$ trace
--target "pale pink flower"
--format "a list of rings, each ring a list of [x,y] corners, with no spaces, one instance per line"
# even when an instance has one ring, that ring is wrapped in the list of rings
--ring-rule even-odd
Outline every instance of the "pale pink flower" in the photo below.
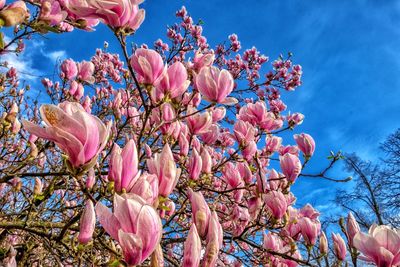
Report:
[[[89,61],[83,61],[79,63],[77,63],[77,65],[78,73],[77,78],[83,81],[91,84],[94,83],[95,79],[93,76],[95,67],[93,63]]]
[[[346,232],[348,240],[350,246],[353,246],[353,239],[355,235],[359,232],[360,232],[360,227],[358,223],[351,212],[348,213],[348,214],[346,226]]]
[[[306,157],[311,157],[313,154],[315,150],[315,142],[313,138],[309,135],[304,133],[300,134],[298,134],[294,135],[294,138],[299,148],[303,153]]]
[[[347,251],[345,242],[344,241],[340,234],[336,234],[332,233],[332,238],[334,246],[334,253],[338,260],[342,261],[345,260]]]
[[[188,168],[189,178],[195,180],[199,179],[201,173],[202,167],[202,159],[201,157],[196,150],[197,149],[194,149],[189,159]]]
[[[138,156],[135,141],[132,139],[130,139],[122,150],[118,144],[114,144],[113,150],[109,159],[109,168],[108,177],[110,181],[114,181],[114,188],[116,192],[121,192],[125,190],[129,192],[138,178],[139,174],[138,167]]]
[[[209,223],[209,227],[206,240],[207,244],[205,252],[203,259],[203,267],[209,267],[216,266],[217,261],[218,257],[219,251],[222,247],[223,243],[223,232],[222,227],[219,221],[217,213],[214,210],[211,215]]]
[[[95,229],[95,225],[96,221],[94,206],[92,201],[87,199],[86,204],[84,210],[81,216],[80,223],[80,228],[79,232],[78,239],[81,244],[86,244],[92,240],[92,236]]]
[[[359,232],[354,236],[353,241],[353,245],[357,250],[363,254],[360,258],[362,260],[375,263],[377,267],[381,267],[398,266],[400,263],[400,233],[398,229],[392,229],[388,226],[384,225],[378,225],[373,224],[370,228],[368,234],[363,233]]]
[[[289,182],[294,182],[297,178],[301,172],[302,168],[302,167],[301,163],[298,157],[289,153],[284,154],[286,155],[280,156],[280,164],[282,171],[286,178]]]
[[[227,104],[233,104],[237,102],[237,100],[231,97],[226,97],[232,92],[234,85],[234,81],[232,76],[229,71],[225,70],[221,70],[216,67],[203,67],[200,71],[196,78],[196,85],[198,89],[207,101],[212,102]]]
[[[271,191],[264,195],[264,201],[266,205],[271,212],[274,218],[279,219],[283,217],[286,212],[288,207],[286,199],[282,192],[278,191]]]
[[[113,239],[117,240],[122,249],[125,262],[129,265],[138,265],[144,262],[156,249],[160,241],[162,234],[162,226],[160,218],[155,209],[149,205],[140,197],[136,195],[124,195],[120,196],[116,194],[114,197],[114,211],[113,213],[105,206],[100,202],[96,205],[96,214],[100,223],[106,231]]]
[[[71,59],[67,59],[66,61],[65,59],[61,65],[61,73],[64,79],[71,80],[73,80],[78,74],[78,69],[76,63]]]
[[[187,73],[186,69],[181,62],[176,62],[170,66],[169,66],[167,70],[163,76],[159,81],[156,86],[156,87],[152,92],[152,98],[157,101],[159,101],[167,95],[173,99],[182,96],[187,89],[190,84]]]
[[[103,149],[107,141],[109,133],[109,126],[107,127],[96,117],[87,113],[79,103],[74,103],[65,101],[58,106],[52,105],[42,105],[40,109],[41,116],[47,126],[43,128],[23,119],[23,127],[29,132],[37,136],[54,142],[65,152],[68,157],[68,162],[74,167],[81,167],[88,164],[90,165],[94,163],[98,155]]]
[[[316,243],[319,232],[320,226],[317,224],[319,224],[318,220],[317,222],[313,221],[307,217],[303,217],[299,219],[299,224],[301,228],[301,232],[305,242],[307,245],[312,246]]]
[[[172,192],[176,185],[178,181],[180,174],[180,169],[176,168],[176,166],[172,152],[169,145],[170,144],[166,144],[163,149],[161,153],[155,154],[153,158],[147,160],[147,165],[150,173],[154,174],[158,177],[159,187],[159,195],[166,197]]]
[[[130,62],[131,66],[138,75],[138,78],[141,83],[154,85],[158,83],[158,82],[163,76],[165,72],[165,69],[163,61],[159,53],[154,50],[142,48],[140,48],[135,51],[135,54],[131,57]]]
[[[78,18],[83,19],[99,19],[109,26],[116,28],[126,27],[132,30],[136,30],[139,28],[145,17],[145,11],[142,9],[137,6],[143,2],[143,0],[113,0],[109,1],[101,0],[96,1],[86,0],[81,1],[79,0],[69,0],[65,2],[68,10]]]
[[[187,111],[188,115],[189,115],[186,119],[187,123],[187,125],[191,133],[195,135],[204,133],[208,130],[212,123],[212,117],[209,112],[205,112],[203,113],[197,112],[197,110],[193,108],[189,108]]]
[[[182,266],[185,267],[198,267],[200,263],[201,251],[202,250],[201,241],[195,225],[193,223],[190,229],[186,240],[184,244],[184,251],[183,262]]]
[[[201,192],[193,192],[189,187],[188,192],[188,196],[190,200],[192,207],[192,215],[195,225],[196,225],[198,234],[202,237],[203,237],[207,234],[211,212],[206,201],[205,201],[204,197]]]
[[[68,14],[67,12],[61,9],[61,6],[59,2],[55,0],[43,0],[41,4],[40,12],[39,17],[40,20],[45,22],[52,26],[54,26],[64,21]]]

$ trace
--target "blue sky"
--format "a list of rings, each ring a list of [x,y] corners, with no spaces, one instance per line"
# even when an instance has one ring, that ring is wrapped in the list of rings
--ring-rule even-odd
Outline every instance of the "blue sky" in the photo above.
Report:
[[[317,151],[308,168],[310,172],[322,169],[327,162],[323,160],[331,150],[353,151],[368,159],[376,159],[378,143],[400,126],[400,34],[400,1],[390,0],[308,0],[206,1],[148,0],[142,5],[146,10],[146,20],[135,36],[134,42],[151,44],[158,38],[165,35],[165,25],[175,23],[174,13],[184,4],[194,19],[201,19],[205,22],[204,34],[213,45],[226,39],[230,33],[237,33],[244,49],[255,46],[271,59],[275,59],[280,53],[294,52],[294,61],[302,65],[304,73],[302,86],[294,93],[284,94],[283,98],[290,110],[305,113],[306,119],[297,131],[310,133],[317,142]],[[47,40],[37,39],[32,42],[38,48],[32,56],[24,55],[22,67],[33,74],[51,76],[54,72],[54,64],[57,58],[71,57],[76,60],[90,59],[97,47],[101,47],[104,41],[112,39],[112,35],[105,27],[99,26],[95,32],[85,33],[78,31],[61,36],[49,35]],[[325,201],[334,196],[333,186],[344,186],[313,179],[302,178],[294,189],[300,203],[312,202],[323,211],[329,209]],[[339,178],[345,178],[339,167],[331,174]],[[118,51],[118,46],[111,41],[110,51]]]

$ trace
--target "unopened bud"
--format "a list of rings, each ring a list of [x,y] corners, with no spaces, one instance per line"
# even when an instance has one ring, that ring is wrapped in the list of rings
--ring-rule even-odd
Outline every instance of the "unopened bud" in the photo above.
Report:
[[[35,177],[35,183],[33,191],[34,195],[40,195],[42,193],[43,185],[41,179],[37,177],[36,179]]]

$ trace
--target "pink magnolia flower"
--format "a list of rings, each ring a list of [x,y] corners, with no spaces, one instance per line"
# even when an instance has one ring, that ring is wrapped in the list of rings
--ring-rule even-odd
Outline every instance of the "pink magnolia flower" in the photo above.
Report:
[[[276,116],[273,112],[269,112],[264,101],[258,101],[255,103],[249,103],[245,106],[240,109],[237,117],[242,120],[251,123],[251,124],[260,126],[263,129],[269,132],[273,130],[279,129],[283,124],[282,119]]]
[[[202,167],[202,159],[201,157],[196,150],[197,149],[194,149],[191,156],[189,160],[188,167],[189,178],[195,180],[199,179],[201,173]]]
[[[153,85],[157,84],[159,80],[163,77],[165,70],[164,64],[160,54],[155,51],[151,49],[140,48],[135,51],[135,54],[131,57],[130,62],[131,66],[138,75],[139,81],[145,84],[149,84]]]
[[[277,136],[267,135],[266,138],[266,146],[265,148],[267,152],[272,154],[273,153],[277,151],[281,146],[282,142],[282,138]]]
[[[138,178],[139,174],[138,167],[138,156],[135,141],[132,139],[127,142],[122,151],[118,144],[114,144],[113,150],[109,159],[109,168],[108,177],[110,181],[114,181],[114,187],[116,192],[121,192],[125,190],[129,192]]]
[[[155,209],[144,201],[141,197],[134,195],[124,195],[120,196],[116,194],[114,197],[114,211],[113,213],[105,206],[100,202],[96,205],[96,214],[100,223],[108,234],[119,243],[123,251],[124,259],[128,265],[138,265],[145,261],[155,250],[159,243],[162,235],[162,226],[160,218]]]
[[[137,195],[143,198],[148,204],[152,205],[157,201],[159,192],[158,185],[158,180],[157,176],[152,174],[144,173],[135,180],[135,182],[131,188],[130,187],[129,193],[132,193]],[[169,210],[173,213],[173,209]],[[173,202],[169,202],[172,203],[173,205]]]
[[[319,241],[319,249],[320,253],[324,255],[328,253],[328,242],[326,236],[324,232],[321,232],[320,238]]]
[[[78,69],[76,63],[71,59],[67,59],[66,61],[65,59],[61,65],[61,70],[63,78],[69,80],[73,80],[78,74]]]
[[[0,9],[2,9],[5,5],[6,1],[4,0],[0,0]]]
[[[213,164],[212,159],[210,154],[206,148],[203,148],[200,157],[201,155],[202,167],[202,172],[207,173],[205,174],[210,174],[212,172],[212,168]]]
[[[299,213],[301,216],[310,218],[312,220],[317,220],[320,214],[312,205],[308,204],[307,204],[303,207],[302,207]]]
[[[262,199],[259,197],[252,197],[247,201],[248,209],[250,217],[252,220],[255,219],[258,215],[262,206]]]
[[[212,123],[212,117],[209,112],[205,112],[201,114],[200,112],[197,112],[197,110],[193,108],[189,108],[187,111],[188,115],[190,115],[186,118],[187,124],[187,125],[191,133],[195,135],[199,134],[203,134],[207,132]],[[194,114],[192,115],[189,114]]]
[[[108,25],[115,28],[126,27],[132,30],[136,30],[139,28],[145,17],[145,11],[137,6],[143,2],[143,0],[115,0],[107,1],[103,0],[95,1],[86,0],[82,1],[78,0],[69,0],[65,2],[68,10],[80,19],[99,19]]]
[[[306,244],[312,246],[316,243],[319,232],[320,226],[317,224],[320,222],[315,222],[310,219],[307,217],[303,217],[299,219],[299,224],[301,228],[301,232],[303,237]]]
[[[80,229],[78,237],[79,242],[82,244],[86,244],[91,241],[93,233],[95,229],[95,225],[96,221],[94,206],[92,201],[87,199],[86,204],[84,210],[81,216],[80,225]]]
[[[203,259],[203,263],[202,266],[205,267],[209,267],[216,266],[216,265],[218,258],[219,251],[222,247],[223,243],[223,232],[222,227],[219,221],[217,213],[213,211],[210,218],[209,225],[209,229],[207,235],[207,244],[205,252]]]
[[[204,198],[204,197],[201,192],[193,192],[189,187],[188,192],[188,196],[190,200],[192,207],[192,216],[198,232],[201,237],[205,237],[206,234],[208,229],[211,212],[207,203]]]
[[[103,149],[106,144],[108,138],[110,125],[107,127],[96,117],[87,113],[79,103],[74,103],[65,101],[58,106],[52,105],[42,105],[40,109],[41,116],[47,126],[43,128],[23,119],[23,127],[29,132],[39,137],[53,141],[67,154],[69,163],[75,168],[82,167],[86,167],[95,163],[97,156]]]
[[[304,133],[300,134],[298,134],[294,135],[294,138],[299,148],[303,153],[306,157],[310,157],[313,155],[315,148],[315,142],[313,138],[309,135]]]
[[[235,188],[239,186],[242,186],[244,183],[237,168],[235,164],[231,162],[227,162],[224,167],[222,171],[223,175],[222,177],[225,182],[231,187],[229,188]]]
[[[271,191],[264,195],[264,201],[268,208],[271,212],[274,218],[279,219],[283,217],[286,212],[288,207],[286,199],[283,193],[279,191]]]
[[[208,53],[201,53],[201,52],[197,50],[195,53],[195,55],[193,61],[193,69],[197,72],[203,68],[204,67],[211,67],[214,61],[215,57],[213,50]]]
[[[178,181],[180,174],[180,169],[176,168],[176,166],[172,152],[170,148],[169,144],[166,144],[163,149],[161,153],[155,154],[153,158],[147,160],[147,165],[150,173],[154,174],[158,177],[159,187],[159,194],[162,196],[167,197],[172,191],[175,187]]]
[[[294,182],[297,178],[302,170],[302,166],[300,161],[298,157],[289,153],[284,154],[286,155],[280,156],[280,164],[282,171],[286,178],[289,182]]]
[[[83,61],[79,63],[77,63],[77,65],[78,73],[77,78],[83,81],[91,84],[94,83],[95,80],[93,76],[94,70],[95,67],[93,63],[88,61]]]
[[[353,241],[353,246],[364,255],[359,258],[362,260],[375,263],[377,267],[381,267],[398,266],[400,263],[400,233],[398,229],[395,230],[390,228],[389,226],[381,225],[375,225],[375,224],[370,227],[368,234],[363,233],[359,232],[354,236]]]
[[[237,100],[231,97],[227,98],[228,95],[232,92],[234,85],[233,76],[226,70],[221,70],[216,67],[203,67],[200,71],[196,78],[196,85],[198,89],[207,101],[212,102],[227,104],[232,104],[237,102]]]
[[[346,232],[348,240],[350,246],[353,246],[353,239],[355,235],[359,232],[360,232],[360,227],[358,223],[351,212],[350,211],[347,218],[346,231]]]
[[[298,125],[302,124],[302,123],[304,119],[304,115],[300,113],[295,113],[288,115],[287,119],[289,126],[293,128],[294,127]]]
[[[61,9],[61,6],[59,2],[55,0],[46,0],[42,1],[41,6],[39,17],[40,20],[46,22],[50,25],[53,26],[58,24],[65,20],[68,14],[67,12]]]
[[[257,131],[249,122],[241,121],[243,120],[239,120],[235,123],[234,128],[234,134],[237,141],[238,141],[240,145],[246,145],[253,141],[254,141]]]
[[[184,251],[183,262],[182,266],[185,267],[198,267],[200,263],[201,251],[202,250],[201,241],[195,225],[193,223],[190,229],[186,240],[184,244]]]
[[[281,238],[279,238],[279,236],[271,232],[268,232],[267,235],[264,231],[263,236],[263,247],[268,250],[273,251],[279,251],[283,246],[283,242]]]
[[[214,108],[211,113],[212,113],[212,119],[213,123],[215,123],[223,119],[224,118],[225,118],[226,113],[226,109],[223,107],[216,107],[218,108]]]
[[[186,69],[181,62],[176,62],[168,67],[168,68],[164,75],[157,84],[155,90],[152,91],[152,96],[154,100],[159,101],[165,96],[169,94],[169,97],[173,99],[182,96],[185,91],[186,91],[190,84],[187,73]]]
[[[340,235],[341,234],[336,234],[332,233],[332,238],[334,246],[334,253],[338,260],[342,261],[345,260],[346,254],[347,252],[346,245],[343,239]]]

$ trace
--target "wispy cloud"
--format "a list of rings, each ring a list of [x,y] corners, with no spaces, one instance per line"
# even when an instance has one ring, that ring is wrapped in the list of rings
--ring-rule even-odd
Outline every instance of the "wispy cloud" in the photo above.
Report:
[[[57,63],[57,61],[63,60],[67,58],[67,54],[66,51],[62,50],[58,50],[60,51],[55,51],[48,53],[43,52],[43,55],[48,58],[54,63]]]
[[[41,76],[42,72],[39,69],[35,68],[34,61],[34,55],[29,49],[28,51],[24,51],[18,55],[13,53],[9,53],[2,55],[1,60],[3,62],[7,62],[9,67],[13,67],[17,70],[20,75],[20,78],[26,80],[34,80]],[[11,40],[5,35],[5,42],[9,42]],[[41,45],[35,42],[32,42],[34,46],[39,46]],[[15,46],[12,46],[11,49],[15,49]]]

